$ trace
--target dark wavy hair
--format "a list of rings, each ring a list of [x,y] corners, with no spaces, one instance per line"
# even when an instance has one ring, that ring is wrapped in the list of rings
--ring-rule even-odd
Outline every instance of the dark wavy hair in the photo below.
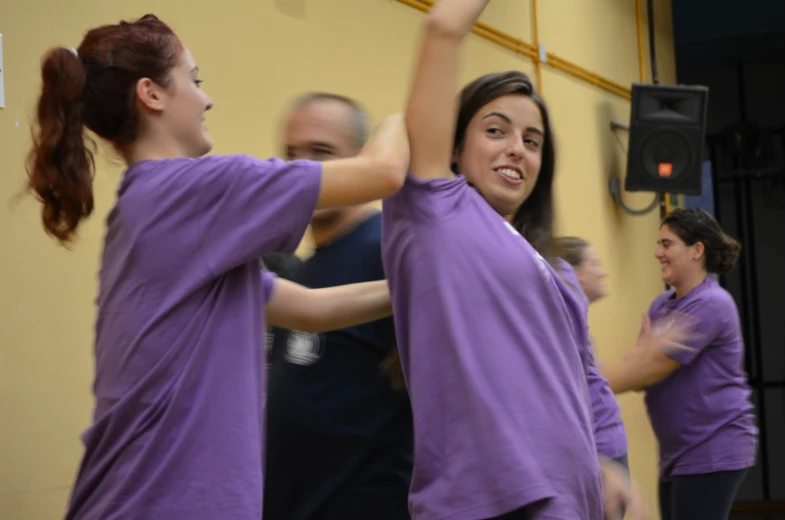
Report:
[[[539,108],[544,126],[545,138],[543,143],[541,168],[536,186],[525,202],[519,208],[514,216],[512,224],[542,256],[549,256],[553,234],[554,219],[553,186],[555,171],[555,144],[548,109],[543,99],[535,92],[531,81],[527,75],[519,71],[509,71],[485,75],[468,84],[461,92],[459,110],[454,140],[454,151],[460,151],[464,145],[469,124],[480,109],[498,98],[509,95],[521,95],[530,98]],[[458,173],[457,164],[453,163],[452,167],[453,173]]]
[[[663,221],[662,226],[668,226],[686,245],[691,246],[699,242],[704,245],[704,260],[706,270],[710,273],[721,275],[726,275],[736,266],[742,247],[738,241],[726,234],[714,217],[703,209],[677,209],[668,215]]]

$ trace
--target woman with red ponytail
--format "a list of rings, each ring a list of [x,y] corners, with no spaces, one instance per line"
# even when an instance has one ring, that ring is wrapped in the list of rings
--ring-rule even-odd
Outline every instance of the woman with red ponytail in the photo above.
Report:
[[[179,520],[257,520],[262,517],[264,405],[264,336],[266,321],[290,329],[318,331],[373,321],[390,314],[389,295],[385,281],[311,291],[259,269],[259,258],[269,253],[293,253],[315,209],[357,204],[386,197],[402,186],[408,160],[408,145],[401,117],[394,116],[384,121],[358,157],[328,162],[260,160],[246,156],[205,156],[213,146],[203,122],[213,103],[203,89],[194,57],[170,28],[151,14],[136,21],[90,29],[77,49],[55,48],[44,56],[36,128],[28,165],[29,186],[43,205],[43,228],[61,243],[73,241],[80,223],[93,212],[93,156],[86,140],[85,129],[110,143],[127,165],[115,205],[109,214],[101,264],[95,328],[94,424],[83,434],[85,450],[66,516],[68,520],[156,519]]]

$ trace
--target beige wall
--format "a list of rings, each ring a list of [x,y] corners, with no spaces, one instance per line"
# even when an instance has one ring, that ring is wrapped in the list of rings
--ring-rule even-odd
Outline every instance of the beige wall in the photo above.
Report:
[[[216,109],[207,118],[219,153],[243,152],[264,156],[277,153],[278,123],[282,108],[296,93],[319,88],[357,97],[368,105],[376,118],[402,109],[422,13],[391,0],[279,0],[262,2],[146,0],[128,3],[89,0],[67,3],[51,0],[12,0],[3,4],[0,26],[5,48],[6,108],[0,111],[0,428],[0,518],[7,520],[47,520],[60,518],[81,453],[80,433],[88,424],[91,412],[92,340],[97,263],[105,215],[112,204],[121,169],[107,154],[100,159],[96,182],[96,211],[72,251],[65,250],[46,237],[40,226],[39,209],[30,197],[11,203],[24,184],[23,160],[28,146],[29,122],[39,84],[40,55],[52,45],[76,46],[87,27],[153,12],[174,26],[195,54]],[[611,360],[635,337],[640,313],[661,287],[652,253],[658,217],[630,218],[615,208],[606,188],[606,175],[625,166],[622,148],[608,129],[610,119],[627,122],[630,103],[546,68],[543,79],[544,93],[552,109],[559,147],[558,205],[561,231],[585,236],[596,244],[610,271],[612,296],[592,310],[591,323],[601,359]],[[634,2],[618,0],[549,0],[540,2],[541,38],[551,51],[624,85],[638,79]],[[638,395],[621,399],[630,436],[633,473],[655,505],[656,448]],[[534,73],[530,61],[473,36],[466,52],[465,81],[485,72],[516,68]],[[504,31],[530,41],[531,35],[528,0],[495,0],[483,20]],[[662,82],[673,82],[674,72],[669,2],[662,0],[657,7],[661,14],[658,50]],[[650,201],[649,195],[628,195],[628,204],[640,208]]]

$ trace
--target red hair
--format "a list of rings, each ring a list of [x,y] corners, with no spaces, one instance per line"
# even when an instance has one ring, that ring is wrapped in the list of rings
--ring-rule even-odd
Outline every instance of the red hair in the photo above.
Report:
[[[36,124],[33,133],[33,145],[28,158],[27,171],[29,179],[28,185],[43,205],[42,216],[44,229],[62,243],[68,243],[73,238],[80,222],[92,213],[94,160],[85,140],[84,127],[121,150],[136,141],[139,125],[139,117],[136,100],[136,85],[140,79],[147,78],[163,86],[168,86],[172,69],[176,64],[183,46],[170,27],[152,15],[147,15],[136,21],[103,26],[89,30],[78,49],[54,48],[45,54],[42,65],[42,91],[38,102]]]

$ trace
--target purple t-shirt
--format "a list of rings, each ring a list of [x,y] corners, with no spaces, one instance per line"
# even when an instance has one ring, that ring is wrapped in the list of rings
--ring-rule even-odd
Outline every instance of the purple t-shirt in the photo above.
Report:
[[[598,453],[608,458],[614,459],[625,455],[628,450],[628,442],[625,428],[621,416],[621,409],[606,379],[601,375],[595,359],[592,345],[588,330],[588,300],[585,296],[573,267],[563,259],[557,258],[555,262],[560,273],[566,282],[574,288],[576,294],[584,307],[584,319],[583,324],[586,340],[579,345],[589,390],[593,419],[595,439]]]
[[[730,294],[709,277],[682,298],[676,298],[673,290],[664,292],[655,299],[648,312],[654,327],[668,327],[668,313],[675,312],[686,314],[697,322],[692,326],[698,337],[687,342],[695,351],[675,350],[668,354],[682,365],[666,379],[646,389],[646,403],[652,426],[660,447],[660,472],[662,477],[744,469],[754,465],[757,451],[758,431],[754,409],[750,399],[751,392],[743,366],[743,339],[736,305]]]
[[[274,288],[274,276],[260,270],[260,256],[275,252],[293,252],[302,238],[317,202],[321,181],[320,163],[264,161],[245,156],[208,157],[145,161],[130,166],[119,189],[118,199],[107,220],[97,305],[93,425],[82,435],[86,450],[74,487],[66,519],[101,520],[136,518],[178,520],[259,520],[262,516],[262,492],[265,305]]]
[[[401,359],[412,403],[415,425],[415,465],[409,503],[414,520],[475,520],[499,515],[551,497],[551,510],[560,518],[600,519],[602,515],[601,484],[588,403],[588,391],[576,339],[581,310],[577,299],[540,255],[461,177],[423,181],[409,175],[402,190],[383,203],[383,257],[391,291]]]

